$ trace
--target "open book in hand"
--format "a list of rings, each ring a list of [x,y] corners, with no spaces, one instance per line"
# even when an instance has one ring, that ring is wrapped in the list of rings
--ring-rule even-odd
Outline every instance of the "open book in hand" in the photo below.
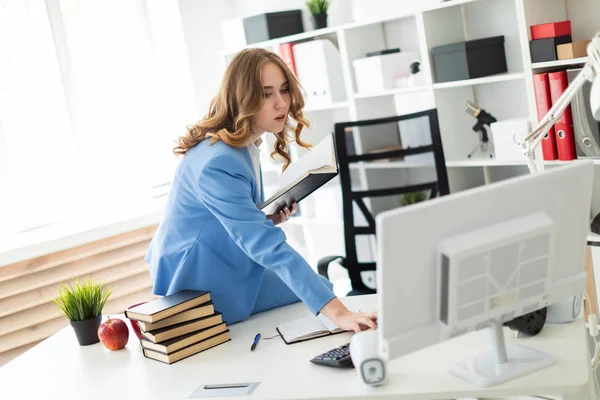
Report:
[[[286,344],[290,344],[329,335],[344,332],[332,321],[320,313],[317,317],[310,315],[305,317],[281,324],[276,329]]]
[[[337,160],[334,144],[333,134],[329,134],[323,139],[306,154],[298,160],[291,163],[281,177],[280,189],[271,197],[258,207],[267,214],[274,214],[279,212],[286,204],[289,208],[293,202],[299,202],[313,192],[338,175]]]

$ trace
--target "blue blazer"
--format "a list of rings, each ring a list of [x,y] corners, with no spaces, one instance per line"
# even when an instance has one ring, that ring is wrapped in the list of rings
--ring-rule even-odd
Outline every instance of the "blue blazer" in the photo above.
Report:
[[[305,260],[286,241],[285,234],[256,206],[264,200],[262,185],[258,185],[248,148],[232,148],[220,140],[211,146],[209,138],[190,149],[178,165],[168,197],[165,213],[146,255],[146,260],[149,265],[155,294],[164,296],[184,289],[209,290],[216,310],[223,313],[223,319],[229,323],[244,320],[252,314],[260,291],[262,296],[272,293],[273,299],[267,298],[267,304],[272,300],[273,307],[277,306],[282,291],[260,286],[283,282],[315,314],[334,297],[330,283],[315,273]],[[259,303],[265,304],[264,297]]]

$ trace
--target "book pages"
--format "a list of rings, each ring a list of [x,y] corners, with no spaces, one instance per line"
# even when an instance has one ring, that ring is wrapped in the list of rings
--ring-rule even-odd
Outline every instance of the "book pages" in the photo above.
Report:
[[[329,134],[323,139],[306,154],[298,160],[292,162],[286,171],[281,175],[279,187],[281,188],[285,188],[296,181],[307,172],[313,171],[325,167],[337,169],[337,163],[334,157],[335,153],[333,139],[333,135]]]

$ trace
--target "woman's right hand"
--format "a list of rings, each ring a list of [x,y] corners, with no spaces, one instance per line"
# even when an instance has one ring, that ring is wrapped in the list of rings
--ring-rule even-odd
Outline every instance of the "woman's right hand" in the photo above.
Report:
[[[370,329],[377,330],[377,312],[371,312],[367,313],[363,312],[354,312],[348,311],[347,313],[343,313],[337,317],[335,323],[342,329],[346,331],[350,331],[359,332]]]

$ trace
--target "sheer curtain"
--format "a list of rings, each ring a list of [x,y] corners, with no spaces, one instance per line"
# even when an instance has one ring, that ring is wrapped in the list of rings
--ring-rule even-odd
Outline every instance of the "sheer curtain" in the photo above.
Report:
[[[185,125],[197,119],[177,1],[142,0],[0,0],[0,221],[0,236],[107,210],[129,207],[152,198],[153,188],[170,180],[177,162],[171,151],[175,138],[185,130]]]

